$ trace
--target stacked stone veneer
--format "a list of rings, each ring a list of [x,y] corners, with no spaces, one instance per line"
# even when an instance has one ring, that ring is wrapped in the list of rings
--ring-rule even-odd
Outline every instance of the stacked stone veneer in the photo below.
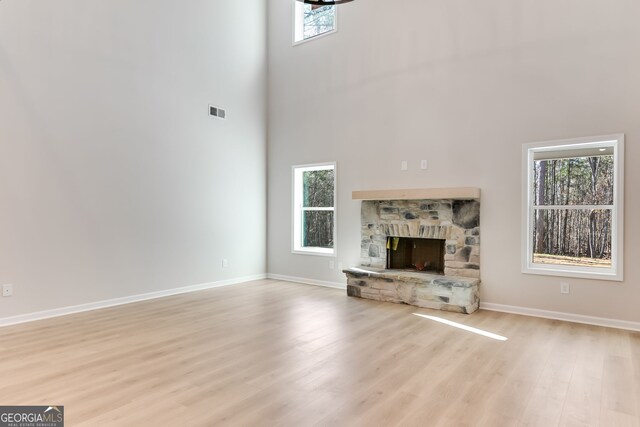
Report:
[[[480,203],[476,200],[418,200],[362,201],[361,216],[361,265],[382,268],[386,267],[386,252],[387,236],[444,239],[445,243],[444,272],[445,276],[457,276],[475,278],[480,278],[480,238],[479,217]]]
[[[362,268],[353,268],[344,270],[347,276],[347,291],[350,296],[415,305],[422,307],[469,313],[475,312],[479,308],[480,254],[479,201],[475,200],[428,200],[363,201],[361,213],[362,224],[361,257]],[[445,239],[444,276],[411,271],[386,270],[386,245],[388,236],[398,237]]]

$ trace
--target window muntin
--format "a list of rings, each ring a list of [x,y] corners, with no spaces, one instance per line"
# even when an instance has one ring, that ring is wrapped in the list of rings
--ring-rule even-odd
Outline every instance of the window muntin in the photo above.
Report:
[[[293,239],[292,250],[299,253],[325,255],[331,256],[335,254],[335,163],[325,163],[321,164],[293,166]]]
[[[336,31],[337,27],[337,8],[335,5],[319,6],[310,5],[297,0],[293,0],[294,4],[294,44],[306,41],[319,36],[329,34]]]
[[[612,280],[622,280],[622,267],[623,139],[622,134],[608,137],[586,138],[524,145],[523,153],[524,169],[527,173],[526,178],[523,205],[525,216],[523,243],[523,272],[528,273],[574,277],[601,278]]]

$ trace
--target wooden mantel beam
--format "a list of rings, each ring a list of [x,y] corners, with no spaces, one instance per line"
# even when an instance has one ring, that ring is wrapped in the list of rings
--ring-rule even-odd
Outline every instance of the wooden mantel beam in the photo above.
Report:
[[[411,189],[389,190],[376,190],[352,191],[352,199],[357,200],[403,200],[426,199],[480,199],[480,188],[472,187],[457,187],[453,188],[421,188]]]

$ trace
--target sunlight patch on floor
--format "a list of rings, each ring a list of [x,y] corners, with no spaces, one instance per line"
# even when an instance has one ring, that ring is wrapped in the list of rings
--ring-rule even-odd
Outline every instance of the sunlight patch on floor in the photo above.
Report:
[[[479,329],[438,317],[416,313],[412,313],[413,315],[431,320],[454,327],[470,332],[474,333],[490,338],[501,341],[505,341],[509,339],[503,336]]]

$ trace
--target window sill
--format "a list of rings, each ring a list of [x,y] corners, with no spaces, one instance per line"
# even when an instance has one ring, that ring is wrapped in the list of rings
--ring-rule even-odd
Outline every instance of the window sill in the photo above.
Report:
[[[544,275],[560,277],[582,278],[595,280],[618,281],[623,281],[623,274],[617,272],[612,269],[590,269],[586,268],[582,269],[566,268],[556,266],[550,267],[539,264],[531,264],[522,268],[522,274]]]
[[[330,257],[335,257],[335,249],[319,248],[297,248],[292,250],[292,254],[307,255],[312,255]]]
[[[294,39],[292,46],[295,46],[303,44],[313,40],[316,40],[323,37],[333,34],[337,32],[337,28],[305,39],[296,40]]]

